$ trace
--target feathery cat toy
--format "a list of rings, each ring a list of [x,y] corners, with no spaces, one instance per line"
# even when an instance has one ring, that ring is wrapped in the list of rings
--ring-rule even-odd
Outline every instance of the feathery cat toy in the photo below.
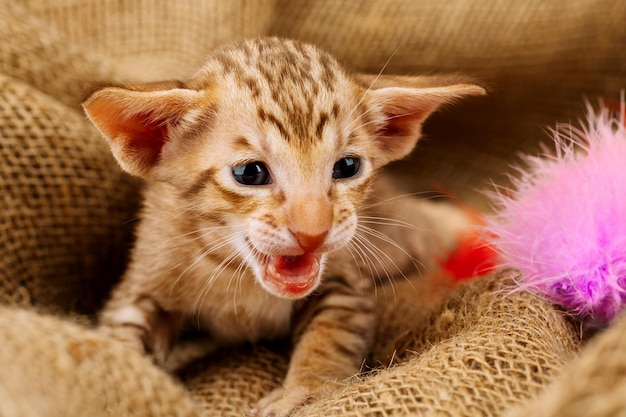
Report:
[[[607,325],[623,309],[626,301],[626,132],[623,99],[621,117],[605,107],[596,113],[589,107],[588,125],[581,128],[560,124],[554,131],[555,153],[537,157],[526,156],[528,169],[519,169],[519,177],[513,180],[513,190],[501,190],[496,193],[495,200],[501,211],[489,221],[487,230],[494,235],[494,243],[503,260],[502,264],[522,270],[519,287],[541,294],[579,316],[589,326]]]

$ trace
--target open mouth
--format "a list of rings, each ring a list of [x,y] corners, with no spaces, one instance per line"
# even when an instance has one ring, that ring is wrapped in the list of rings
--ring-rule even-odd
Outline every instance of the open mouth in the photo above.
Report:
[[[271,256],[267,256],[264,263],[264,269],[263,280],[265,285],[274,293],[279,296],[286,298],[301,298],[307,295],[314,290],[319,281],[320,269],[320,255],[309,252],[300,255],[290,256],[275,255]]]

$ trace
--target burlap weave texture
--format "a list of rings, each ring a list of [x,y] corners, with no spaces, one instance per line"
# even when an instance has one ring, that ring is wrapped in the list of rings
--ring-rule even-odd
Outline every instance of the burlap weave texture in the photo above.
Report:
[[[377,72],[385,66],[388,73],[463,71],[484,78],[491,87],[490,97],[442,111],[426,126],[426,135],[413,158],[393,168],[409,191],[451,190],[478,209],[487,205],[479,192],[487,178],[502,179],[517,150],[535,150],[545,126],[579,117],[583,96],[615,98],[626,83],[626,3],[607,0],[541,1],[457,0],[448,2],[402,0],[350,2],[329,0],[203,1],[167,1],[30,0],[18,3],[3,1],[0,13],[0,301],[22,309],[0,309],[0,366],[0,417],[45,415],[108,416],[138,415],[241,416],[266,392],[279,385],[287,367],[288,345],[276,344],[223,350],[188,363],[173,374],[180,384],[144,359],[74,323],[65,315],[69,312],[94,312],[123,267],[138,203],[138,184],[121,173],[106,147],[79,110],[79,99],[86,86],[96,80],[144,80],[183,77],[193,71],[207,51],[222,42],[270,33],[299,38],[323,45],[356,70]],[[329,399],[307,405],[296,415],[397,416],[502,416],[510,407],[519,406],[515,416],[613,416],[625,408],[623,401],[623,321],[595,338],[576,361],[581,345],[578,329],[550,305],[526,293],[510,295],[498,290],[507,277],[500,275],[467,284],[453,293],[435,281],[419,277],[379,292],[379,321],[373,355],[364,370],[375,369],[349,381]],[[56,318],[32,312],[33,307],[63,315]],[[534,401],[527,401],[546,388],[548,393]]]
[[[626,412],[626,381],[624,377],[626,370],[626,357],[623,352],[626,344],[626,316],[622,315],[613,325],[595,337],[585,348],[584,354],[570,365],[556,382],[537,398],[516,408],[506,415],[506,417],[522,417],[526,416],[545,417],[551,416],[586,417],[623,416]]]
[[[134,217],[138,199],[136,183],[121,173],[102,140],[80,114],[27,85],[0,74],[0,191],[2,195],[0,210],[1,221],[0,260],[0,299],[3,303],[27,305],[32,303],[42,307],[56,307],[64,310],[93,311],[101,302],[103,292],[109,288],[122,271],[126,250],[124,244],[133,228],[129,223]]]
[[[296,416],[338,415],[347,416],[413,415],[428,416],[495,416],[541,391],[575,355],[580,341],[571,325],[551,305],[527,293],[507,295],[510,282],[506,274],[475,281],[452,293],[432,288],[433,281],[418,277],[395,284],[395,292],[388,288],[378,294],[379,318],[377,344],[369,364],[363,366],[363,374],[345,382],[345,386],[330,397],[310,404],[297,412]],[[239,416],[250,408],[262,395],[279,386],[287,366],[287,351],[282,344],[223,350],[187,365],[178,373],[208,415]]]

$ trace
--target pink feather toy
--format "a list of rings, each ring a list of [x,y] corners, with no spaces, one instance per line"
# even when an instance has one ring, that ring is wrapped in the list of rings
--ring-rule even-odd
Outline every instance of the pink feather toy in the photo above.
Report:
[[[502,261],[501,266],[517,268],[522,273],[518,283],[519,288],[537,293],[577,315],[589,326],[605,326],[626,306],[626,129],[624,123],[624,99],[619,116],[605,106],[595,113],[590,106],[587,125],[577,129],[570,125],[559,125],[552,131],[556,150],[538,157],[526,156],[527,169],[518,168],[518,175],[512,179],[513,189],[499,188],[494,194],[497,213],[487,221],[487,230]]]

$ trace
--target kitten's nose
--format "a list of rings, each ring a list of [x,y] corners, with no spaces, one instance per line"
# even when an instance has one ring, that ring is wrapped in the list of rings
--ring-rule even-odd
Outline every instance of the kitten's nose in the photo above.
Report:
[[[290,198],[287,204],[286,219],[288,228],[296,239],[300,247],[306,252],[312,252],[318,249],[323,243],[331,228],[333,220],[333,207],[328,198],[323,192],[313,192],[309,190],[305,190],[304,192],[296,193]]]
[[[305,233],[292,232],[296,238],[299,244],[305,252],[313,252],[322,245],[329,231],[325,231],[319,234],[313,235]]]

